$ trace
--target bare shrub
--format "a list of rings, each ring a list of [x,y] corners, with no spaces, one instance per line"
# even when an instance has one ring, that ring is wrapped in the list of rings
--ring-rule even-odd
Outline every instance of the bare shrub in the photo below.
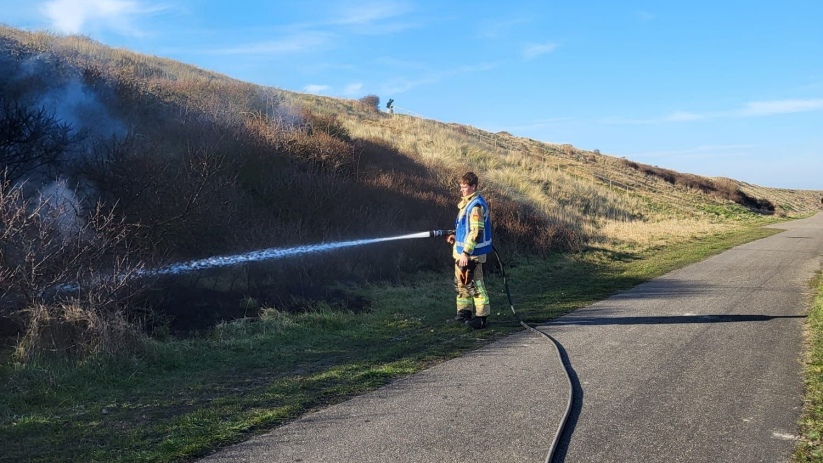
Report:
[[[44,167],[50,167],[58,161],[67,148],[77,141],[77,137],[71,134],[71,126],[61,122],[51,113],[44,108],[29,108],[0,97],[0,168],[4,168],[6,177],[13,181],[23,178],[31,172]]]
[[[775,207],[773,203],[767,199],[759,199],[751,196],[742,191],[736,183],[729,179],[722,178],[715,181],[716,189],[720,196],[752,209],[768,212],[774,212]]]
[[[639,170],[639,164],[633,161],[629,160],[625,158],[621,158],[617,161],[624,166],[637,170]]]
[[[558,223],[551,223],[526,204],[516,202],[492,190],[487,195],[492,216],[496,246],[506,248],[508,252],[536,253],[544,255],[550,252],[575,251],[579,250],[584,241],[582,235],[570,226]]]
[[[378,96],[374,95],[368,95],[363,97],[358,100],[364,108],[369,111],[378,112],[379,108],[380,100]]]
[[[313,169],[329,172],[338,172],[353,175],[356,163],[355,151],[352,145],[332,136],[322,132],[318,132],[310,134],[302,131],[291,131],[283,134],[281,149],[297,160],[308,163]]]
[[[85,213],[79,210],[79,203],[64,196],[40,194],[38,198],[26,198],[21,185],[14,186],[6,177],[0,184],[0,295],[15,303],[2,309],[21,321],[25,335],[17,350],[20,361],[27,361],[43,353],[56,350],[82,354],[104,352],[111,353],[118,349],[127,349],[130,345],[115,346],[113,339],[126,340],[125,331],[132,332],[134,328],[125,328],[129,304],[139,291],[139,286],[130,278],[142,268],[133,257],[136,251],[126,239],[129,226],[115,216],[113,209],[98,203]]]
[[[448,126],[454,130],[456,132],[462,135],[469,135],[469,133],[468,128],[464,125],[460,125],[453,123],[449,123]]]
[[[225,172],[226,157],[215,149],[201,144],[192,144],[182,153],[176,153],[161,145],[147,142],[135,135],[121,139],[113,138],[95,143],[90,155],[75,168],[93,187],[95,192],[107,203],[118,203],[118,208],[130,223],[140,224],[131,230],[145,247],[161,252],[173,248],[179,252],[182,247],[206,247],[214,244],[215,227],[221,226],[234,218],[228,201],[236,198],[233,176]]]
[[[345,141],[350,141],[349,132],[338,119],[335,115],[322,115],[316,114],[306,109],[300,109],[300,116],[307,129],[308,134],[323,133],[329,136]]]

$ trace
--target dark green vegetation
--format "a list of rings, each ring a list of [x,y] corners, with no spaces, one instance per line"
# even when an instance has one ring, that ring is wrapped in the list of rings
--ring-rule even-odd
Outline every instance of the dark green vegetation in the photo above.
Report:
[[[0,399],[0,461],[180,461],[203,455],[219,447],[248,437],[250,433],[274,427],[303,413],[374,388],[522,328],[508,310],[499,274],[487,275],[493,303],[492,326],[487,331],[473,332],[448,320],[452,317],[454,296],[447,274],[427,273],[401,285],[382,284],[339,290],[353,291],[370,302],[371,311],[359,314],[336,310],[322,304],[296,315],[263,308],[259,320],[245,319],[222,324],[194,339],[151,340],[135,355],[115,360],[93,359],[75,363],[66,361],[34,362],[24,366],[4,365],[0,371],[0,386],[6,392]],[[541,322],[729,248],[780,231],[753,227],[655,250],[617,254],[596,250],[544,259],[517,258],[510,262],[508,272],[517,307],[527,322]]]
[[[818,462],[823,461],[823,275],[819,274],[810,284],[816,294],[807,319],[808,329],[807,352],[805,374],[806,389],[804,414],[801,420],[801,435],[794,457],[794,462]]]

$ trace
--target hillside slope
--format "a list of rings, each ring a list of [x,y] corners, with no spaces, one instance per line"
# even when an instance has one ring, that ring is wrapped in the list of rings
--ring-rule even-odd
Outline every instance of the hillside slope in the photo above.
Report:
[[[250,84],[175,61],[107,47],[85,37],[52,35],[0,27],[0,62],[6,72],[0,83],[5,120],[41,117],[39,130],[52,144],[52,158],[28,160],[30,145],[5,143],[4,162],[11,173],[4,187],[9,192],[24,180],[29,199],[56,188],[80,213],[79,223],[98,204],[128,225],[124,235],[146,265],[266,248],[448,227],[452,219],[458,175],[468,169],[477,172],[491,204],[498,242],[506,251],[526,255],[595,247],[641,250],[733,228],[765,214],[797,216],[819,209],[821,192],[764,188],[728,179],[712,179],[665,170],[594,152],[402,114],[388,114],[354,101],[304,94]],[[245,315],[237,301],[244,297],[297,310],[308,300],[337,297],[328,286],[334,281],[393,278],[418,270],[441,268],[449,253],[446,248],[402,242],[386,248],[378,260],[374,253],[358,250],[274,265],[260,264],[202,274],[149,302],[182,319],[171,307],[208,305],[201,320],[187,320],[185,324],[206,325],[219,318]],[[74,275],[61,275],[41,284],[55,285]],[[26,129],[7,124],[5,134]],[[331,265],[341,270],[333,274],[323,270]],[[21,305],[42,302],[30,296]]]
[[[254,85],[174,61],[107,47],[83,37],[32,33],[0,27],[0,283],[0,461],[190,461],[309,412],[370,390],[523,328],[505,308],[502,278],[490,265],[485,268],[493,312],[488,329],[475,331],[451,320],[454,308],[449,247],[440,240],[395,241],[291,258],[201,270],[177,276],[145,276],[141,271],[174,262],[268,248],[389,236],[453,225],[459,175],[470,169],[478,173],[493,216],[496,246],[501,250],[519,312],[528,323],[540,323],[719,252],[776,232],[759,225],[818,211],[821,192],[769,189],[730,180],[692,176],[578,149],[401,114],[390,115],[356,101],[302,94]]]

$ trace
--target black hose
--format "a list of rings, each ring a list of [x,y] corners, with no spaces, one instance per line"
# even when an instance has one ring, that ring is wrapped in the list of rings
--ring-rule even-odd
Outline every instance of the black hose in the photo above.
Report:
[[[558,341],[550,335],[531,326],[524,322],[516,311],[513,304],[502,261],[495,247],[492,248],[494,254],[497,259],[502,276],[509,304],[512,312],[520,324],[531,331],[550,340],[556,351],[559,360],[563,367],[569,386],[569,396],[565,412],[556,432],[545,461],[547,463],[551,463],[558,444],[571,411],[573,400],[573,393],[574,393],[572,381],[567,366],[563,360],[560,349],[560,345]]]

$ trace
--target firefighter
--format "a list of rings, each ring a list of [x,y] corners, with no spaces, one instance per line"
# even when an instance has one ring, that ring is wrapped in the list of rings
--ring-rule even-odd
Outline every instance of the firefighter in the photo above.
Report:
[[[457,292],[456,304],[457,312],[455,320],[464,322],[475,330],[485,328],[490,311],[489,298],[483,279],[483,271],[482,266],[486,261],[487,254],[492,251],[490,214],[485,199],[477,192],[478,178],[473,172],[468,172],[460,178],[461,200],[458,205],[459,211],[455,224],[455,233],[450,235],[446,239],[453,247],[453,257],[455,261],[455,273],[454,286]],[[471,311],[474,304],[474,315]]]

